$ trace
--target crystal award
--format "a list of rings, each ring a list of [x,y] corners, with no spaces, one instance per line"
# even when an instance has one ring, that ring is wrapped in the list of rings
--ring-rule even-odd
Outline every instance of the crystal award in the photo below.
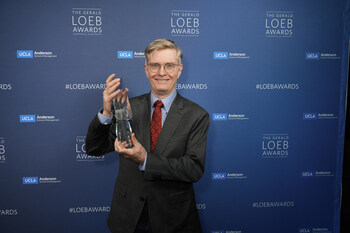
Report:
[[[132,148],[133,146],[131,139],[132,129],[129,120],[131,119],[132,115],[131,108],[127,96],[123,96],[122,98],[116,98],[113,102],[113,106],[114,110],[113,112],[116,122],[116,136],[120,142],[126,142],[127,144],[126,148]]]

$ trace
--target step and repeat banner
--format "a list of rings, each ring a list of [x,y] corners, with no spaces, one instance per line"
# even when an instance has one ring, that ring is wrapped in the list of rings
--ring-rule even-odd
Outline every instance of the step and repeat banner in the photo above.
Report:
[[[168,38],[178,44],[184,53],[183,71],[176,87],[180,94],[204,107],[210,114],[211,123],[209,132],[205,175],[195,185],[197,205],[204,233],[339,233],[339,224],[348,58],[349,25],[348,0],[282,0],[163,1],[112,0],[32,1],[7,0],[0,3],[0,102],[1,110],[0,133],[0,232],[28,232],[44,233],[79,232],[91,233],[109,232],[106,224],[119,164],[118,153],[110,153],[98,158],[86,155],[85,138],[89,123],[102,106],[102,95],[107,77],[112,73],[122,78],[122,86],[129,88],[131,97],[150,92],[150,87],[144,72],[144,48],[156,38]]]

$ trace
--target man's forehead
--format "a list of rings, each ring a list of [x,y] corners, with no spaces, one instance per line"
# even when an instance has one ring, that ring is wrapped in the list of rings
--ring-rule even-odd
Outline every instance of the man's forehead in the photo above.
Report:
[[[149,58],[154,59],[158,58],[161,59],[176,59],[176,49],[172,48],[167,48],[163,49],[157,49],[149,54]]]

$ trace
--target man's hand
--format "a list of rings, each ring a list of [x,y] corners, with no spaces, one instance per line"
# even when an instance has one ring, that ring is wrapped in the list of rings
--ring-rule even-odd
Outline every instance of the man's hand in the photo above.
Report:
[[[119,142],[117,137],[114,144],[115,148],[115,151],[127,158],[131,159],[135,161],[139,164],[143,165],[145,160],[146,155],[146,151],[144,147],[140,144],[136,138],[134,133],[132,133],[131,141],[134,146],[132,148],[128,149],[126,148],[127,146],[127,142]]]
[[[123,93],[121,89],[116,90],[120,85],[120,78],[118,78],[114,79],[116,75],[112,74],[107,78],[106,83],[106,88],[103,92],[103,110],[102,114],[107,117],[111,117],[112,115],[111,111],[112,105],[113,100],[118,99],[118,102],[122,97],[122,101],[125,102],[127,98],[128,89],[127,87]]]

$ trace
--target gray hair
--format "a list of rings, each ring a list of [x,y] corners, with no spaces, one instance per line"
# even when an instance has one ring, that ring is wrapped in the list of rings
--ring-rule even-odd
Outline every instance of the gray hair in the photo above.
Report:
[[[153,52],[157,50],[168,49],[168,48],[177,50],[176,51],[177,55],[178,64],[182,64],[182,59],[183,57],[181,49],[172,41],[168,39],[156,39],[147,46],[145,50],[145,63],[148,64],[148,56]]]

